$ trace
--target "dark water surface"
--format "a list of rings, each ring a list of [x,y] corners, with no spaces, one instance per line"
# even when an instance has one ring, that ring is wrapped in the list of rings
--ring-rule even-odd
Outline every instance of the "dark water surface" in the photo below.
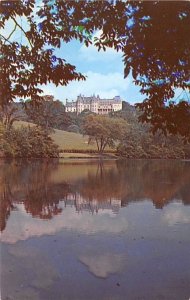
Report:
[[[134,161],[107,161],[100,163],[94,161],[68,162],[61,161],[57,164],[36,161],[29,163],[19,161],[11,163],[0,161],[1,229],[1,300],[35,300],[39,299],[48,300],[89,300],[93,299],[104,300],[153,300],[157,299],[174,300],[190,300],[190,161]]]

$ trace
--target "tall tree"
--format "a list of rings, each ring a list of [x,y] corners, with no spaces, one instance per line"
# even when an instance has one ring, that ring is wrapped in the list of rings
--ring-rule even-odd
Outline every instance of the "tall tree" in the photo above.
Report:
[[[74,80],[86,79],[81,73],[77,72],[75,67],[55,55],[55,49],[61,47],[61,43],[76,39],[88,46],[92,41],[92,33],[98,29],[103,31],[100,37],[95,40],[95,45],[99,48],[113,47],[117,50],[122,50],[124,55],[124,74],[126,78],[131,70],[135,84],[141,85],[141,91],[145,96],[144,102],[137,105],[142,111],[141,120],[152,124],[155,131],[159,128],[166,132],[179,133],[185,138],[190,140],[190,107],[188,95],[178,103],[174,102],[175,89],[179,88],[188,93],[190,88],[190,1],[119,1],[78,1],[44,0],[40,2],[41,6],[37,6],[37,0],[21,0],[19,1],[1,1],[1,17],[0,26],[4,28],[9,20],[13,26],[8,37],[1,33],[1,56],[0,60],[1,66],[1,104],[3,105],[17,97],[31,97],[35,101],[39,101],[41,91],[38,85],[51,82],[57,85],[65,85]],[[21,32],[22,37],[20,42],[14,40],[14,33],[18,28]],[[23,18],[23,25],[18,21],[19,17]]]
[[[10,129],[15,121],[19,120],[21,117],[21,115],[19,111],[17,106],[13,103],[10,103],[2,107],[0,105],[0,120],[6,129]]]
[[[89,136],[89,142],[93,140],[95,140],[98,150],[99,153],[102,154],[107,146],[114,147],[116,141],[121,140],[124,136],[126,131],[127,123],[127,122],[122,119],[116,118],[110,118],[106,116],[94,115],[90,115],[86,117],[83,127],[83,133]]]
[[[140,117],[141,121],[149,123],[153,125],[153,132],[160,128],[164,133],[169,132],[173,134],[181,134],[186,140],[190,140],[190,71],[190,1],[132,1],[125,4],[125,11],[128,18],[121,18],[121,15],[113,27],[108,26],[108,21],[103,27],[103,32],[100,38],[96,42],[97,47],[105,49],[108,46],[121,49],[124,54],[124,63],[125,67],[124,72],[126,78],[131,70],[135,84],[141,86],[141,93],[146,96],[143,103],[136,104],[142,113]],[[175,100],[175,89],[183,91],[180,101]],[[118,5],[122,6],[124,4],[118,1]]]
[[[45,100],[37,105],[30,100],[26,102],[24,106],[25,108],[26,113],[30,121],[34,122],[36,124],[41,127],[48,133],[54,128],[65,129],[71,124],[71,119],[67,113],[65,112],[65,108],[62,102],[58,100],[55,100],[53,96],[45,96],[44,95],[43,100]]]

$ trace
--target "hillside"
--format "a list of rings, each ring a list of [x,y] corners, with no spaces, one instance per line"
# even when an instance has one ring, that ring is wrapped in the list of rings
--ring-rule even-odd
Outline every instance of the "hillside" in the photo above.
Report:
[[[88,145],[88,139],[87,137],[83,137],[83,135],[76,133],[69,132],[60,130],[55,130],[55,131],[51,136],[55,142],[61,149],[66,150],[74,149],[81,150],[96,150],[96,148],[94,144],[90,145]]]
[[[54,141],[59,147],[60,149],[65,150],[77,149],[78,150],[96,150],[96,148],[95,144],[89,145],[88,144],[88,139],[87,137],[83,137],[83,135],[75,133],[69,132],[64,131],[55,129],[51,136]],[[35,126],[34,124],[22,121],[16,121],[13,125],[17,128],[22,126],[26,126],[30,125],[31,126]]]

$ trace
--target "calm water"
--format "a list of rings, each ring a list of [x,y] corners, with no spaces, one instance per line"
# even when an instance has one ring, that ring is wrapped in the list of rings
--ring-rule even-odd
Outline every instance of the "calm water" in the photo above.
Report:
[[[190,300],[190,161],[129,161],[107,161],[103,163],[82,161],[78,162],[70,161],[57,164],[41,162],[25,163],[19,161],[12,163],[0,161],[1,229],[1,288],[2,300],[41,300],[89,300],[93,299],[104,300],[153,300],[157,299],[174,300]]]

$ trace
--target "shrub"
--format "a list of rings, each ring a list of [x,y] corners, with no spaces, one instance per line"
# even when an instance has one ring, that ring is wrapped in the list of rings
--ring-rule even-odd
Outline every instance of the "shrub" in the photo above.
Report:
[[[148,154],[146,153],[142,147],[142,146],[134,144],[132,144],[132,143],[128,145],[122,144],[120,143],[117,148],[117,155],[122,157],[131,158],[149,158]]]
[[[45,158],[58,157],[59,153],[58,146],[54,144],[53,140],[43,131],[39,128],[35,127],[22,127],[18,129],[13,128],[9,130],[5,130],[3,137],[2,150],[5,157],[9,157],[38,158]]]
[[[154,144],[147,147],[143,147],[143,145],[134,143],[130,142],[132,143],[124,144],[120,143],[117,148],[117,155],[122,157],[131,158],[150,158],[157,159],[155,158],[168,159],[178,159],[187,157],[185,151],[184,153],[184,148],[183,144],[181,145],[176,145],[174,146],[168,145],[162,146],[164,145],[156,145]]]

